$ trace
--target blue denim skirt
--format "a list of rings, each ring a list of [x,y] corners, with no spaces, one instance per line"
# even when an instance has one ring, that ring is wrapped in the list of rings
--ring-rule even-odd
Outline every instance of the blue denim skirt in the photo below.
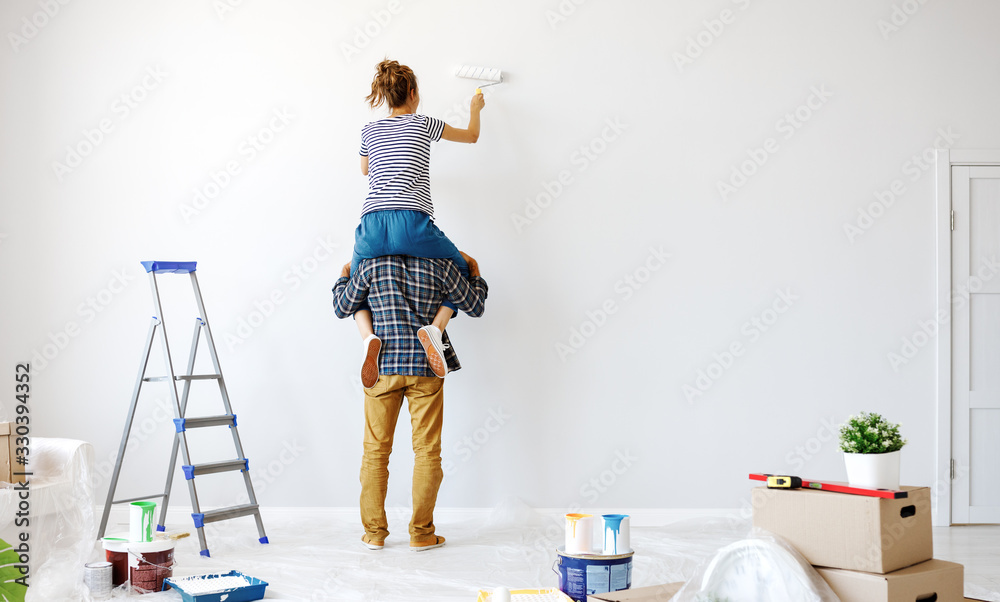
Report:
[[[372,212],[363,216],[355,234],[355,243],[351,266],[351,274],[355,274],[360,260],[390,255],[401,255],[428,258],[448,258],[456,263],[464,277],[468,278],[468,266],[455,244],[435,225],[428,214],[413,210],[385,210]],[[446,301],[444,305],[454,310],[454,305]]]

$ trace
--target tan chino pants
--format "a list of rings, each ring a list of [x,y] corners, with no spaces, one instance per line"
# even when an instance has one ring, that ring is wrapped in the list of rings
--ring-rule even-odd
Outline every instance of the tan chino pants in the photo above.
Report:
[[[384,506],[387,492],[389,456],[392,450],[394,432],[404,396],[407,400],[412,428],[412,445],[415,457],[413,473],[412,496],[413,511],[409,528],[410,542],[423,542],[435,535],[433,513],[439,488],[443,477],[441,462],[441,439],[443,416],[443,379],[434,377],[392,375],[381,375],[375,386],[365,390],[365,420],[364,451],[360,476],[362,488],[360,500],[361,517],[369,542],[383,542],[389,533]]]

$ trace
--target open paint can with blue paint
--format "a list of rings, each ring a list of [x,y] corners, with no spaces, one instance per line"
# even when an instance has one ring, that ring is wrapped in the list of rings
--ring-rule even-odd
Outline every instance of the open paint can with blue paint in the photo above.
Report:
[[[629,515],[621,514],[605,514],[601,516],[603,529],[603,555],[614,555],[633,552],[630,545]]]

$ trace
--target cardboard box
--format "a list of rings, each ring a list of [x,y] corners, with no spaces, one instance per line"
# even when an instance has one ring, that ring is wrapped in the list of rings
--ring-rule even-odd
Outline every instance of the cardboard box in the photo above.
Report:
[[[886,574],[878,574],[816,567],[818,571],[838,596],[842,602],[912,602],[922,600],[933,600],[937,602],[964,602],[964,570],[961,564],[938,560],[930,560],[919,564]]]
[[[0,422],[0,481],[7,482],[11,482],[11,476],[10,454],[9,443],[10,427],[11,423],[4,423]]]
[[[630,589],[617,592],[604,593],[588,596],[588,602],[667,602],[677,593],[684,584],[683,582],[679,582],[670,584]]]
[[[811,565],[875,573],[887,573],[929,560],[933,557],[930,490],[926,488],[903,487],[908,493],[908,498],[888,499],[829,492],[811,489],[782,490],[760,487],[753,489],[753,524],[784,538],[802,554]]]
[[[25,472],[24,468],[16,462],[16,424],[8,422],[0,422],[0,481],[11,483],[25,482],[25,475],[14,475],[13,472]]]

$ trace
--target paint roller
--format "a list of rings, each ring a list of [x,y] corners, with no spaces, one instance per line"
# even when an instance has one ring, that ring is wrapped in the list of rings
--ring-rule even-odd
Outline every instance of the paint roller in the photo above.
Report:
[[[476,89],[476,94],[481,94],[483,87],[499,84],[503,82],[503,75],[501,69],[463,65],[456,69],[455,74],[458,77],[491,82],[482,85]]]

